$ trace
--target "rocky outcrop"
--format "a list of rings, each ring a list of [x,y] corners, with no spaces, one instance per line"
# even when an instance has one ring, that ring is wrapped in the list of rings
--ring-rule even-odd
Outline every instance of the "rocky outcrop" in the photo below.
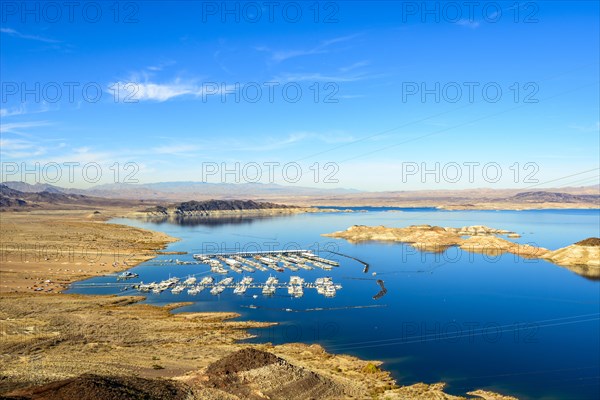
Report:
[[[426,225],[414,225],[403,228],[391,228],[383,226],[372,227],[359,225],[355,225],[346,230],[324,235],[329,237],[342,238],[354,243],[365,241],[390,241],[407,243],[420,250],[436,252],[443,251],[451,246],[462,245],[465,241],[464,236],[483,238],[497,237],[493,235],[504,235],[514,233],[509,231],[481,226],[467,226],[459,228],[445,227]],[[473,240],[465,243],[476,252],[488,248],[492,250],[508,248],[506,244],[511,242],[499,240],[495,241],[491,240]]]
[[[444,391],[446,384],[444,383],[427,384],[423,383],[418,383],[409,386],[405,386],[395,389],[386,391],[381,398],[388,400],[429,400],[433,399],[438,400],[482,400],[518,400],[517,398],[510,396],[506,396],[488,391],[480,390],[469,392],[466,394],[477,397],[468,397],[456,396],[445,393]]]
[[[544,256],[548,251],[547,249],[540,247],[519,244],[494,236],[486,236],[484,237],[474,236],[466,239],[459,243],[459,247],[464,250],[475,253],[484,253],[490,255],[497,255],[505,253],[511,253],[526,258],[539,258]]]
[[[426,251],[439,252],[446,250],[449,246],[457,246],[466,251],[476,253],[484,253],[492,255],[507,253],[512,253],[525,258],[546,260],[558,265],[564,266],[581,275],[594,279],[600,279],[600,238],[589,238],[570,246],[553,251],[540,247],[512,242],[498,236],[517,237],[518,234],[506,230],[490,228],[485,226],[468,226],[459,228],[443,227],[427,225],[414,225],[403,228],[393,228],[382,226],[371,227],[367,226],[355,225],[346,230],[322,235],[337,238],[342,238],[354,243],[369,241],[388,241],[406,243],[420,250]]]
[[[10,400],[40,400],[83,399],[106,400],[120,399],[124,400],[157,399],[190,400],[194,399],[192,389],[183,384],[171,380],[159,379],[146,379],[133,376],[102,376],[94,374],[84,374],[77,377],[53,382],[44,385],[36,386],[21,390],[15,391],[3,398]]]
[[[269,352],[250,348],[246,348],[233,353],[212,364],[206,369],[203,381],[203,386],[219,390],[242,399],[257,400],[268,398],[276,399],[291,398],[307,398],[320,399],[333,398],[344,393],[345,388],[326,377],[304,368],[296,366]]]
[[[172,216],[187,217],[220,216],[246,214],[255,215],[270,215],[301,212],[306,209],[298,207],[267,202],[257,202],[250,200],[209,200],[207,201],[192,201],[184,202],[167,206],[158,205],[141,211],[140,214],[151,217],[168,217]]]
[[[579,274],[592,279],[600,279],[600,238],[589,238],[569,246],[545,253],[542,258],[547,260],[555,264],[566,267]]]

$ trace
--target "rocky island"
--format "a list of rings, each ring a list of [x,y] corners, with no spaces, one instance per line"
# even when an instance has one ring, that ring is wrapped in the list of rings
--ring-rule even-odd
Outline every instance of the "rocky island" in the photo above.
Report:
[[[558,265],[566,267],[575,272],[590,279],[600,279],[600,238],[590,238],[566,247],[552,251],[542,247],[516,243],[501,237],[520,237],[517,233],[506,230],[492,228],[484,226],[467,226],[459,228],[424,225],[412,225],[407,227],[399,228],[380,226],[370,226],[354,225],[346,230],[322,235],[329,237],[345,239],[352,243],[356,243],[368,241],[381,241],[405,243],[421,251],[442,252],[452,246],[457,246],[466,251],[493,255],[505,253],[512,253],[525,258],[546,260]]]
[[[267,202],[261,202],[250,200],[216,200],[197,201],[190,201],[166,205],[156,205],[136,212],[129,215],[131,217],[149,219],[173,219],[185,217],[227,217],[250,216],[270,216],[285,215],[312,212],[317,212],[340,211],[313,207],[305,207]]]

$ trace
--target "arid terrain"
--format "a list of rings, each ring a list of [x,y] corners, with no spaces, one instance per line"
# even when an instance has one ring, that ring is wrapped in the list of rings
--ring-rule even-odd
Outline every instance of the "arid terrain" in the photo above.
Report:
[[[130,297],[66,295],[58,292],[71,282],[92,276],[120,271],[150,258],[174,239],[160,233],[104,222],[111,217],[128,215],[139,207],[80,207],[70,211],[56,209],[13,212],[0,212],[2,246],[0,309],[0,397],[14,399],[69,399],[76,393],[94,399],[128,398],[133,399],[251,399],[310,398],[460,399],[443,393],[444,384],[421,384],[399,387],[377,361],[365,361],[349,356],[328,354],[318,345],[288,344],[279,346],[242,344],[237,341],[249,337],[245,329],[268,326],[259,322],[231,320],[238,315],[231,313],[171,313],[178,305],[161,307],[139,304],[143,297]],[[468,398],[511,399],[496,394],[477,391]]]
[[[0,214],[1,223],[0,238],[2,245],[0,272],[2,279],[0,286],[0,292],[23,291],[59,291],[71,282],[94,276],[118,272],[154,257],[157,252],[176,239],[159,232],[154,232],[123,225],[104,223],[107,218],[128,214],[134,209],[120,208],[100,208],[73,210],[37,210],[29,212],[4,212]]]
[[[0,194],[7,193],[9,198],[0,202],[0,207],[7,205],[18,208],[27,207],[35,207],[36,202],[63,202],[77,199],[78,204],[110,204],[139,203],[143,198],[147,207],[154,206],[162,207],[166,211],[173,211],[183,204],[183,209],[188,209],[190,199],[200,202],[208,202],[216,200],[227,201],[242,198],[258,202],[269,202],[303,207],[326,206],[344,207],[359,206],[404,207],[434,207],[456,210],[516,210],[539,209],[600,208],[600,188],[596,185],[580,187],[569,187],[537,189],[477,189],[368,192],[348,189],[321,189],[271,184],[211,184],[199,182],[171,182],[148,184],[113,184],[81,189],[64,188],[46,184],[31,185],[23,182],[4,182],[0,187]],[[23,200],[26,204],[18,204]]]

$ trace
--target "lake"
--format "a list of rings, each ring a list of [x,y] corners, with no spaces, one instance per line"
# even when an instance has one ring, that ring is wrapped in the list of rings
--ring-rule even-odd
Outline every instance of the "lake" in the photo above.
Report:
[[[344,230],[353,224],[403,227],[414,223],[447,226],[483,225],[517,232],[523,236],[513,241],[555,249],[592,236],[600,237],[600,214],[599,210],[448,211],[425,208],[397,209],[389,208],[358,208],[352,213],[337,212],[293,215],[267,218],[183,219],[177,223],[116,219],[110,221],[168,233],[182,240],[170,245],[167,250],[190,252],[185,255],[162,255],[130,270],[140,275],[130,283],[158,281],[174,276],[181,277],[210,275],[209,266],[165,264],[163,260],[193,261],[192,254],[202,252],[304,248],[341,263],[331,271],[319,270],[276,273],[280,281],[287,281],[290,275],[300,275],[310,283],[319,277],[330,276],[343,287],[333,298],[327,298],[310,289],[305,289],[303,297],[293,298],[282,288],[272,297],[263,297],[259,289],[249,289],[242,297],[227,290],[215,297],[206,290],[196,296],[166,292],[147,295],[147,302],[159,305],[177,301],[194,301],[192,305],[176,311],[235,311],[244,319],[280,322],[276,327],[251,331],[257,336],[250,341],[279,343],[292,342],[319,343],[331,352],[351,354],[365,359],[381,360],[400,384],[448,382],[447,391],[455,395],[479,388],[527,399],[597,399],[599,394],[600,356],[600,281],[594,281],[542,260],[524,260],[512,254],[497,256],[468,253],[453,247],[441,254],[423,253],[403,244],[376,243],[350,244],[344,240],[321,237],[322,233]],[[136,294],[133,290],[121,292],[114,275],[90,279],[72,287],[69,292],[92,294]],[[331,250],[363,260],[371,266],[366,274],[360,262],[324,251]],[[256,282],[264,282],[273,272],[256,272],[251,275]],[[377,279],[383,280],[387,293],[378,299],[373,298],[380,290]],[[243,275],[231,272],[227,275],[240,279]]]

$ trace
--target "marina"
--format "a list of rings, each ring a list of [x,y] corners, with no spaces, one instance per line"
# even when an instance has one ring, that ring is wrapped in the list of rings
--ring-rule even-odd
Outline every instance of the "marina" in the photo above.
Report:
[[[216,273],[225,274],[229,272],[226,268],[236,273],[240,274],[244,272],[252,273],[258,270],[265,272],[269,269],[280,273],[288,270],[295,272],[301,269],[306,270],[312,270],[318,268],[329,271],[334,267],[339,267],[339,262],[318,256],[309,250],[273,250],[269,251],[249,251],[194,254],[195,263],[202,264],[207,264],[211,266],[211,271]],[[178,264],[185,264],[178,260],[174,260]],[[299,297],[302,293],[298,291]]]
[[[351,225],[399,225],[398,215],[408,218],[403,225],[452,219],[447,225],[470,225],[483,220],[491,226],[505,227],[522,232],[536,232],[535,243],[548,248],[559,248],[597,231],[598,213],[589,211],[451,212],[435,210],[410,211],[403,214],[382,212],[295,216],[289,219],[260,219],[247,224],[223,224],[215,227],[134,222],[136,227],[158,230],[183,239],[172,244],[167,250],[188,251],[187,255],[161,255],[129,271],[139,274],[139,278],[116,281],[119,271],[71,285],[70,293],[130,295],[144,295],[146,304],[187,303],[173,312],[233,312],[241,315],[240,320],[275,322],[274,328],[252,329],[250,343],[323,343],[329,349],[371,359],[384,360],[389,369],[402,376],[414,370],[424,380],[437,381],[460,366],[465,376],[492,375],[498,372],[485,366],[476,366],[463,355],[474,351],[486,353],[497,367],[506,364],[506,349],[514,345],[514,333],[503,330],[501,338],[492,346],[482,335],[453,341],[450,350],[440,347],[448,342],[425,339],[421,345],[421,335],[430,335],[437,325],[457,327],[468,333],[473,321],[481,321],[480,329],[490,322],[509,327],[516,321],[540,321],[558,316],[597,313],[597,285],[567,270],[553,267],[542,261],[531,263],[509,255],[491,259],[482,254],[469,254],[459,251],[439,254],[421,253],[405,245],[370,242],[357,245],[336,240],[337,247],[330,244],[330,239],[320,238],[320,233],[342,230]],[[583,349],[564,341],[564,331],[544,327],[535,337],[537,341],[519,347],[518,362],[528,369],[545,368],[560,369],[563,362],[589,366],[597,347]],[[326,272],[299,252],[283,254],[264,252],[245,255],[232,252],[253,244],[240,238],[239,234],[276,238],[279,244],[300,243],[296,248],[309,249],[319,257],[337,261],[341,264]],[[200,250],[204,243],[215,243],[225,249],[229,245],[232,251],[221,255],[253,268],[255,272],[234,272],[229,264],[209,254],[202,263],[192,254],[209,252]],[[578,324],[579,334],[587,343],[597,343],[598,325],[591,322]],[[167,289],[140,293],[132,286],[152,283],[156,285],[175,277],[180,279]],[[528,379],[522,384],[531,387],[532,399],[555,374],[541,374],[539,386]],[[303,278],[302,297],[287,293],[291,275]],[[557,361],[547,358],[543,365],[535,359],[549,348],[556,349]],[[194,276],[197,281],[176,295],[170,290]],[[275,260],[280,272],[256,259],[257,255]],[[549,220],[555,221],[542,231],[536,231],[532,223],[545,223]],[[212,264],[226,270],[226,274],[212,273],[208,259],[213,259]],[[217,287],[217,282],[227,277],[235,278],[230,285]],[[286,267],[279,256],[300,269],[295,272]],[[418,346],[392,338],[403,335],[410,342],[420,341]],[[525,217],[531,222],[516,224],[506,221]],[[532,335],[533,328],[524,327],[517,335]],[[241,284],[243,277],[253,277],[251,284]],[[556,296],[546,301],[549,287]],[[544,285],[525,285],[533,279]],[[327,277],[331,277],[335,296],[329,286]],[[566,290],[565,281],[578,290]],[[127,220],[112,220],[118,224],[132,223]],[[532,241],[533,236],[523,237],[523,242]],[[569,376],[577,379],[580,374],[575,372]],[[440,359],[441,350],[449,352]],[[574,221],[578,229],[570,228]],[[470,381],[458,383],[468,386]],[[479,380],[471,386],[479,387]]]
[[[249,290],[260,290],[263,295],[273,295],[279,290],[286,289],[288,294],[294,297],[302,297],[304,293],[304,289],[316,289],[317,293],[329,297],[334,297],[338,290],[342,290],[342,285],[338,284],[334,284],[331,277],[317,278],[314,283],[305,281],[304,279],[298,276],[291,276],[288,282],[281,282],[276,277],[270,276],[265,283],[254,283],[254,278],[245,276],[240,281],[236,283],[233,277],[227,277],[215,283],[214,278],[210,277],[206,277],[201,280],[199,284],[196,284],[197,280],[195,277],[189,277],[183,281],[177,277],[173,277],[159,282],[132,284],[131,288],[143,293],[148,293],[159,294],[165,291],[170,291],[173,295],[178,295],[185,291],[189,295],[196,295],[202,292],[204,289],[209,288],[212,295],[217,295],[222,293],[227,289],[233,289],[234,294],[244,294]]]

